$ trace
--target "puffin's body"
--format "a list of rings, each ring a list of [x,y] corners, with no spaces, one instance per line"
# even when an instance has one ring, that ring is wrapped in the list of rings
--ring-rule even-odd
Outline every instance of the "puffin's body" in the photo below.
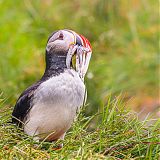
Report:
[[[83,80],[85,74],[87,70],[91,53],[91,49],[88,40],[74,32],[70,30],[60,30],[52,34],[48,41],[46,49],[46,69],[44,74],[40,80],[24,91],[18,99],[12,114],[12,121],[18,125],[22,126],[24,128],[24,132],[29,135],[34,137],[37,140],[41,140],[54,141],[58,139],[64,139],[66,131],[70,128],[73,121],[76,116],[77,110],[83,105],[85,94],[85,86]],[[74,69],[72,59],[73,55],[76,55],[76,66]]]
[[[77,73],[73,70],[66,70],[58,76],[54,77],[51,78],[40,84],[35,93],[33,97],[33,102],[31,103],[35,104],[31,109],[28,115],[28,116],[24,130],[28,135],[35,135],[39,134],[43,137],[45,137],[53,132],[55,132],[54,134],[49,137],[48,136],[48,140],[55,140],[57,139],[65,133],[70,127],[76,115],[76,112],[79,107],[82,106],[85,92],[85,88],[84,84]]]

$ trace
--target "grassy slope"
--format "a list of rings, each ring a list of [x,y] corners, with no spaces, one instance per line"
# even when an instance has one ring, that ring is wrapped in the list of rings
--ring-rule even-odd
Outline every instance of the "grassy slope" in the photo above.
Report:
[[[0,159],[34,159],[119,159],[129,159],[133,158],[135,159],[156,160],[160,155],[160,145],[158,145],[160,137],[160,133],[159,129],[160,125],[160,121],[158,121],[153,125],[146,127],[147,120],[143,122],[139,122],[139,121],[135,115],[125,109],[124,106],[126,107],[118,97],[114,100],[109,100],[107,106],[102,108],[97,114],[91,117],[85,117],[83,110],[79,115],[77,120],[74,124],[72,128],[67,134],[64,143],[64,147],[60,150],[53,150],[56,146],[62,142],[53,143],[43,142],[37,143],[33,141],[31,137],[28,137],[15,127],[8,123],[7,123],[10,118],[10,116],[6,107],[2,108],[3,113],[1,113],[0,128]],[[98,119],[98,123],[94,127],[97,129],[91,129],[91,125],[94,119]]]
[[[147,2],[143,0],[137,1],[126,1],[120,0],[116,3],[113,1],[90,1],[90,3],[83,1],[74,1],[74,3],[68,0],[64,1],[56,0],[52,1],[48,0],[42,1],[0,0],[0,57],[0,90],[3,94],[2,97],[7,97],[4,104],[0,104],[0,158],[10,156],[10,160],[14,157],[35,157],[38,159],[46,157],[69,158],[75,158],[80,159],[82,156],[90,158],[104,159],[104,151],[108,150],[106,157],[110,156],[129,159],[132,157],[145,157],[148,159],[158,156],[159,146],[153,143],[158,141],[159,134],[158,129],[159,121],[153,126],[147,127],[143,126],[143,121],[141,124],[135,116],[132,117],[130,112],[124,110],[122,104],[113,102],[109,105],[110,110],[106,109],[106,117],[103,111],[103,122],[99,123],[98,128],[89,134],[81,122],[87,121],[87,118],[80,116],[79,121],[75,123],[72,129],[67,136],[64,143],[65,145],[63,149],[59,151],[52,151],[52,145],[44,144],[37,149],[32,140],[24,135],[12,126],[6,123],[10,118],[12,107],[22,90],[31,84],[39,78],[43,72],[44,64],[44,50],[47,37],[54,30],[62,28],[70,28],[78,32],[83,34],[90,39],[93,47],[93,54],[89,72],[93,77],[88,75],[86,79],[88,90],[89,105],[86,109],[87,113],[93,111],[97,108],[102,112],[103,108],[99,102],[103,98],[105,103],[109,93],[118,94],[122,91],[127,93],[130,97],[137,95],[142,96],[146,94],[152,97],[157,97],[158,87],[157,75],[158,65],[158,20],[158,11],[156,1]],[[150,144],[140,142],[152,142]]]

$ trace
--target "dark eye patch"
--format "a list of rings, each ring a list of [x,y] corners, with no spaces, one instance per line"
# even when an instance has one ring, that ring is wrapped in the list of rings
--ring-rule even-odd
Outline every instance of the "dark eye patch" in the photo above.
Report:
[[[64,37],[63,33],[60,33],[58,39],[64,40],[63,39]]]

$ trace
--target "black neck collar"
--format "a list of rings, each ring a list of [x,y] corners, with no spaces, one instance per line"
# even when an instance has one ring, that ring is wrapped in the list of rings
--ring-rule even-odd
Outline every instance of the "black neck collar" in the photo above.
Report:
[[[61,72],[62,74],[67,67],[66,64],[66,58],[67,54],[66,51],[61,51],[53,53],[51,52],[47,52],[46,50],[46,67],[44,75],[43,75],[41,80],[45,80],[53,76],[56,76],[60,74]]]

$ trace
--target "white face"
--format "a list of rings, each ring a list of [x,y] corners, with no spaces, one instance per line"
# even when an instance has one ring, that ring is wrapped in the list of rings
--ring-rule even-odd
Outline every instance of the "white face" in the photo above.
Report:
[[[69,32],[66,30],[60,30],[58,31],[54,34],[53,35],[49,40],[47,44],[46,49],[48,51],[52,48],[56,49],[57,50],[68,50],[70,46],[71,45],[76,43],[76,41],[75,37],[73,33]]]

